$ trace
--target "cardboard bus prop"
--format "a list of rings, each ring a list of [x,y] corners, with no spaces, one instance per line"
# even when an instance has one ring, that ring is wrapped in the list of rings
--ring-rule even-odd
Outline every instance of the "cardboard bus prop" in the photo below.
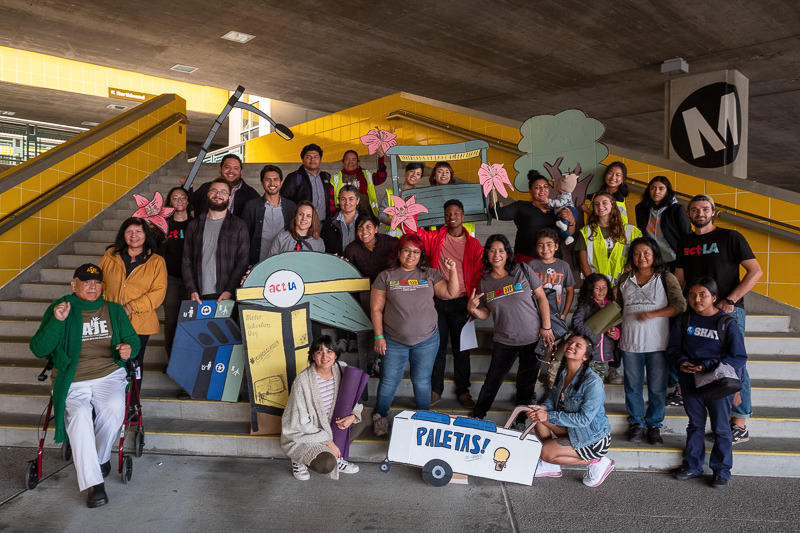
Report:
[[[369,280],[365,278],[349,263],[333,255],[305,251],[284,253],[269,258],[256,265],[236,294],[245,346],[248,388],[251,405],[251,424],[253,434],[280,432],[280,418],[287,403],[292,384],[297,374],[308,366],[308,350],[312,340],[311,321],[350,331],[372,330],[371,322],[350,292],[369,290]]]
[[[241,331],[239,326],[231,316],[234,305],[233,300],[224,300],[218,303],[214,300],[203,301],[201,304],[188,300],[181,304],[173,347],[166,373],[190,394],[192,398],[232,402],[237,402],[242,381],[245,373]]]
[[[492,422],[463,416],[453,417],[436,412],[406,410],[395,416],[387,458],[381,465],[381,471],[388,472],[390,461],[423,467],[423,480],[434,486],[447,485],[454,473],[476,476],[500,481],[532,485],[542,446],[539,440],[527,430],[524,434],[512,429],[499,428]],[[507,427],[516,415],[515,411]]]
[[[427,213],[419,213],[416,224],[421,227],[440,226],[444,224],[444,203],[449,199],[458,198],[464,206],[464,222],[490,222],[486,209],[486,202],[481,184],[475,183],[460,183],[443,187],[426,187],[400,192],[399,196],[405,200],[412,196],[416,196],[416,203],[421,204],[427,209]],[[397,145],[386,149],[386,155],[390,160],[394,195],[400,190],[398,177],[402,168],[409,162],[434,162],[460,160],[480,157],[482,163],[487,163],[488,143],[479,139],[465,142],[439,145]]]

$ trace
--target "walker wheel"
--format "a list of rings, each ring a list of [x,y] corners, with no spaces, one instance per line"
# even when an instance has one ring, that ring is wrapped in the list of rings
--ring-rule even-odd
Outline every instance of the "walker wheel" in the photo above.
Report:
[[[61,454],[62,460],[67,461],[71,460],[72,456],[72,450],[69,441],[66,441],[62,444],[61,449]]]
[[[123,484],[128,484],[132,477],[132,468],[133,470],[132,457],[129,455],[123,455],[123,466],[121,476]]]
[[[391,467],[391,463],[386,459],[380,463],[379,467],[381,472],[384,473],[388,473]]]
[[[26,488],[32,490],[37,486],[39,481],[37,460],[32,460],[28,462],[28,467],[25,474],[25,484]]]
[[[144,430],[140,429],[136,433],[134,439],[134,455],[138,458],[142,456],[145,443],[144,437],[145,435]]]

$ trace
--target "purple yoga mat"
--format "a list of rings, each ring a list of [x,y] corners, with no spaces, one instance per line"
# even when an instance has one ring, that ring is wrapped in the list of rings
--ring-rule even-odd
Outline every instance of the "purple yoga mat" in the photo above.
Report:
[[[331,422],[333,441],[337,446],[341,452],[343,458],[349,458],[349,442],[350,428],[343,430],[339,429],[334,423],[335,419],[347,416],[351,414],[369,380],[369,376],[365,372],[358,368],[353,366],[347,366],[344,370],[340,384],[336,403],[334,407]]]

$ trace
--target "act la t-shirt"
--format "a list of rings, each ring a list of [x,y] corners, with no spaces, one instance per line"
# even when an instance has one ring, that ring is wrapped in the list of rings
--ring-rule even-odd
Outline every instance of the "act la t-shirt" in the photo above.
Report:
[[[534,290],[543,285],[537,276],[531,275],[532,282],[535,286],[531,288],[522,270],[527,265],[519,265],[512,274],[496,280],[491,273],[486,273],[479,283],[479,292],[483,293],[480,306],[488,308],[493,318],[494,324],[494,341],[511,346],[523,346],[537,341],[540,327],[540,318],[537,310],[532,300]]]
[[[398,342],[408,345],[417,344],[427,339],[436,331],[438,324],[438,316],[434,304],[434,285],[445,279],[438,270],[425,267],[407,271],[399,267],[394,267],[380,272],[371,288],[386,291],[386,303],[384,309],[383,323],[384,331]]]
[[[701,235],[694,233],[682,237],[678,245],[676,267],[683,269],[687,290],[692,282],[701,277],[710,277],[716,281],[719,289],[719,300],[724,300],[735,288],[740,283],[739,266],[742,261],[755,258],[754,254],[743,236],[737,231],[721,228],[716,228],[711,232]],[[744,307],[744,297],[735,302],[735,307]]]

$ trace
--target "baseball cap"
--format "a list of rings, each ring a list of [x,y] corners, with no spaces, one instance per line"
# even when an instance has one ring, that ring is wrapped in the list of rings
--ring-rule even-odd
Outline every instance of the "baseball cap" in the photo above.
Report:
[[[91,263],[85,263],[76,269],[73,277],[78,279],[81,281],[97,280],[102,282],[103,278],[103,273],[99,266]]]
[[[706,194],[698,194],[691,198],[689,205],[695,202],[701,201],[705,201],[710,203],[713,211],[716,211],[716,207],[713,198]]]

